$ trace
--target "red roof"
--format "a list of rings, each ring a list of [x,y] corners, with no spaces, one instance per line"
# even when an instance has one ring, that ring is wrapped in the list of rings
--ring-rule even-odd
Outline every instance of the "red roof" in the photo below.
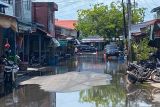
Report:
[[[55,25],[61,27],[63,27],[69,29],[75,29],[75,26],[74,26],[77,22],[77,20],[55,20]]]

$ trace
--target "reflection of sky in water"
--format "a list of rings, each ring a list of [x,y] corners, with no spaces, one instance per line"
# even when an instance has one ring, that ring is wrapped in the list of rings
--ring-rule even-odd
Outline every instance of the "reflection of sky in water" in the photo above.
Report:
[[[56,107],[95,107],[93,105],[95,104],[84,102],[85,103],[80,103],[79,100],[79,92],[74,92],[70,93],[56,93]]]

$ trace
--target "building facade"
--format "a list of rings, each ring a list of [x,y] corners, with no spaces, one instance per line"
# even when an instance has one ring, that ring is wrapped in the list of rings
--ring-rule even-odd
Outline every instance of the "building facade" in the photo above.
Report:
[[[8,43],[10,44],[11,55],[14,55],[16,52],[16,46],[15,42],[16,43],[15,39],[16,37],[16,33],[18,30],[16,17],[10,16],[12,15],[7,15],[7,9],[10,8],[10,4],[0,1],[0,55],[4,54],[5,49],[3,48],[5,48],[5,44]]]
[[[55,37],[55,25],[53,21],[54,19],[55,21],[55,11],[59,10],[58,9],[57,3],[56,5],[54,2],[33,2],[32,5],[32,20],[37,23],[44,25],[44,30],[46,30],[50,35],[51,33],[52,37]]]
[[[78,38],[78,33],[79,33],[75,28],[75,26],[77,22],[77,20],[57,20],[59,19],[55,20],[55,24],[56,28],[55,27],[56,31],[56,38],[68,38],[66,37]]]

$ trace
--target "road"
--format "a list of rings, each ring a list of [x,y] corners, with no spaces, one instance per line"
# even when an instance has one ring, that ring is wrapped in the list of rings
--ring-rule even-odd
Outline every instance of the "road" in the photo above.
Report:
[[[108,60],[104,59],[103,54],[81,54],[62,62],[56,66],[53,67],[53,71],[57,75],[52,75],[36,76],[25,81],[22,81],[19,86],[13,88],[8,85],[8,86],[1,85],[0,90],[0,107],[153,107],[160,107],[160,89],[153,87],[149,86],[149,84],[137,85],[127,85],[125,81],[124,75],[126,66],[126,62],[121,59],[111,58]]]

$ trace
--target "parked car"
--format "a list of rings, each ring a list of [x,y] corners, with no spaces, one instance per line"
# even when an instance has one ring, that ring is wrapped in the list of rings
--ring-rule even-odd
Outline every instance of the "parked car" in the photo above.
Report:
[[[78,50],[78,52],[96,52],[97,50],[94,46],[86,45],[81,45],[83,44],[79,45],[76,46]]]
[[[118,46],[114,44],[115,45],[112,44],[108,44],[110,45],[106,45],[104,49],[104,55],[105,53],[107,58],[111,56],[115,56],[118,57],[120,53],[119,48]]]

